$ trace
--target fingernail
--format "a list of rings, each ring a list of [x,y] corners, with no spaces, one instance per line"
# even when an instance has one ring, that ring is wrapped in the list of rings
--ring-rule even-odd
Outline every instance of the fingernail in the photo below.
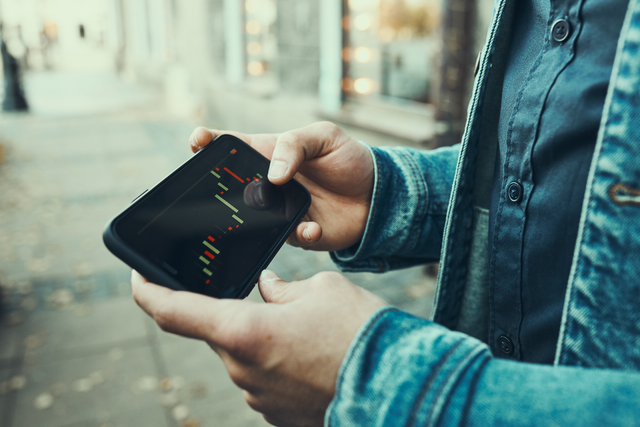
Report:
[[[312,239],[309,233],[309,229],[307,228],[305,228],[302,233],[304,238],[309,241],[312,241]]]
[[[268,270],[264,269],[261,274],[260,281],[265,282],[271,281],[280,280],[280,278],[277,274],[272,271]]]
[[[274,179],[279,178],[285,175],[287,171],[288,167],[287,163],[282,161],[279,161],[275,160],[277,161],[272,161],[269,169],[268,176],[270,179]]]

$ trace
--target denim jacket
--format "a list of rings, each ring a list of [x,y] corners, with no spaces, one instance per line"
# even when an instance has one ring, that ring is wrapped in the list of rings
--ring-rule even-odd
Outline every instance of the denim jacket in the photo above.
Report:
[[[383,271],[440,260],[440,268],[432,321],[420,319],[390,307],[377,311],[358,332],[341,366],[334,398],[325,415],[326,426],[524,425],[640,425],[640,169],[640,0],[630,0],[618,47],[587,186],[568,285],[554,366],[536,365],[494,358],[485,343],[490,286],[488,278],[488,209],[495,151],[499,97],[515,0],[498,0],[475,82],[464,136],[460,145],[428,152],[404,148],[371,148],[375,166],[375,183],[372,206],[362,242],[356,247],[331,254],[335,262],[345,271]]]

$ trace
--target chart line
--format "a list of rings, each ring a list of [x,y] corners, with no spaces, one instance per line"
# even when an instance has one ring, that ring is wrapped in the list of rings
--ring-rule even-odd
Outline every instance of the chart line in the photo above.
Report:
[[[244,180],[242,179],[237,175],[231,171],[226,167],[224,167],[224,170],[230,174],[235,178],[241,182],[244,183]]]
[[[203,244],[206,246],[216,254],[218,254],[221,252],[218,250],[209,243],[207,241],[203,241]]]
[[[232,205],[222,198],[220,195],[216,194],[215,197],[219,200],[236,213],[238,212],[238,209],[237,209]]]

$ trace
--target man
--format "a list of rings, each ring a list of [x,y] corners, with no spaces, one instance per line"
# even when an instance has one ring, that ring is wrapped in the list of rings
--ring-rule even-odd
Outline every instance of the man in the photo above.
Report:
[[[237,135],[273,160],[268,179],[279,185],[296,176],[312,193],[313,203],[308,215],[290,238],[291,244],[329,252],[342,268],[355,271],[383,271],[440,259],[440,273],[432,323],[385,306],[384,302],[335,273],[323,273],[297,283],[285,283],[272,272],[264,272],[258,284],[266,304],[217,300],[154,286],[133,273],[134,298],[164,329],[206,341],[217,351],[249,404],[275,425],[409,425],[639,425],[640,413],[640,312],[634,305],[640,295],[640,146],[640,0],[499,0],[475,84],[465,136],[460,146],[433,151],[369,148],[326,122],[280,135]],[[220,132],[197,128],[190,138],[195,152]]]

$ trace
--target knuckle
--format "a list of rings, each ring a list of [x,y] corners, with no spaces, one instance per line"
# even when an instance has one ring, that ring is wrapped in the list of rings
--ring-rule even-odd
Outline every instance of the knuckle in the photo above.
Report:
[[[282,134],[277,142],[278,148],[286,150],[293,150],[298,151],[301,146],[301,142],[299,137],[296,133],[292,132],[287,132]]]
[[[334,132],[340,130],[340,129],[335,123],[328,121],[321,121],[316,123],[316,126],[320,129],[327,132]]]
[[[270,414],[264,414],[263,412],[263,417],[265,421],[269,424],[276,426],[276,425],[280,425],[279,421],[277,418]]]
[[[268,359],[273,347],[273,335],[271,322],[261,319],[255,318],[247,321],[244,325],[242,332],[235,334],[234,338],[229,344],[227,351],[237,360],[248,366],[263,366]]]
[[[244,393],[244,398],[249,407],[258,412],[259,412],[263,409],[263,405],[262,405],[260,400],[257,397],[246,390],[244,390],[243,395]]]
[[[339,282],[342,280],[343,276],[339,273],[331,271],[326,271],[315,274],[313,277],[316,280],[313,280],[319,282],[323,282],[334,283]]]
[[[322,133],[327,135],[334,139],[343,134],[343,131],[339,126],[332,122],[326,121],[319,123],[319,129]]]
[[[155,321],[162,330],[170,333],[173,329],[175,318],[174,312],[171,307],[166,304],[161,304],[153,314],[153,317]]]
[[[248,375],[246,367],[234,361],[227,363],[227,370],[230,378],[235,385],[244,390],[249,390],[253,389],[254,385],[251,375]]]

